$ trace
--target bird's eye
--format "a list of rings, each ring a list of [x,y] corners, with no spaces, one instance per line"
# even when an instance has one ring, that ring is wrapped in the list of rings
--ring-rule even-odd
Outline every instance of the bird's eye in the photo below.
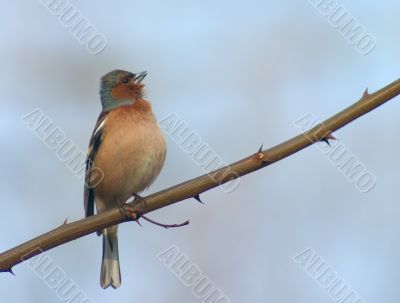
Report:
[[[129,80],[130,79],[126,78],[124,79],[123,80],[124,85],[125,84],[129,82]]]

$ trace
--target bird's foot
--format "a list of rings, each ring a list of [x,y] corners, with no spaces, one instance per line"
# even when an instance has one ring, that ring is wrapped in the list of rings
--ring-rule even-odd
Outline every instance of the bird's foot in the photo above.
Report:
[[[133,207],[128,204],[121,202],[119,203],[119,207],[121,211],[124,216],[138,222],[139,216],[137,212],[135,211],[134,211]],[[140,226],[140,223],[139,224]]]
[[[138,205],[138,210],[134,210],[135,208],[136,207],[124,203],[120,204],[124,210],[124,212],[125,216],[131,219],[136,222],[136,223],[142,227],[141,223],[139,222],[140,216],[141,218],[146,205],[146,201],[145,198],[144,198],[139,195],[135,193],[131,193],[134,198],[133,203],[135,204],[133,205]]]
[[[134,198],[133,203],[134,201],[134,204],[138,205],[139,209],[139,214],[143,213],[143,212],[145,209],[146,203],[146,199],[139,195],[135,193],[132,194],[132,195]]]

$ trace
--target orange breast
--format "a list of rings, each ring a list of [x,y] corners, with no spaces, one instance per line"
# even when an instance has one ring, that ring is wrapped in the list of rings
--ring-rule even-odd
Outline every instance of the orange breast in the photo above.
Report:
[[[143,100],[140,104],[135,104],[131,106],[126,106],[118,108],[109,113],[104,128],[103,140],[94,161],[94,165],[103,171],[104,177],[100,183],[95,189],[95,193],[96,205],[99,210],[117,206],[119,202],[124,202],[134,193],[139,193],[149,186],[155,179],[159,173],[164,163],[166,152],[166,147],[164,138],[150,107],[147,102]]]

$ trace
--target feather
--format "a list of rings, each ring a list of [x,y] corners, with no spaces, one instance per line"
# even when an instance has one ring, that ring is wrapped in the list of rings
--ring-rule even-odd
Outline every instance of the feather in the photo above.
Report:
[[[85,175],[84,192],[84,199],[85,215],[86,217],[94,215],[94,189],[91,183],[92,182],[91,178],[93,166],[96,154],[100,148],[103,137],[104,128],[108,112],[102,112],[99,117],[97,121],[96,125],[90,140],[87,154]]]

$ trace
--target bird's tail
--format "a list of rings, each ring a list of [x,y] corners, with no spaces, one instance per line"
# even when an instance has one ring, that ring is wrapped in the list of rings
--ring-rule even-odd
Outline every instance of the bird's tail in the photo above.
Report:
[[[121,285],[121,278],[119,260],[118,245],[117,226],[109,228],[103,230],[103,253],[101,270],[100,283],[102,288],[106,288],[111,286],[115,289]]]

